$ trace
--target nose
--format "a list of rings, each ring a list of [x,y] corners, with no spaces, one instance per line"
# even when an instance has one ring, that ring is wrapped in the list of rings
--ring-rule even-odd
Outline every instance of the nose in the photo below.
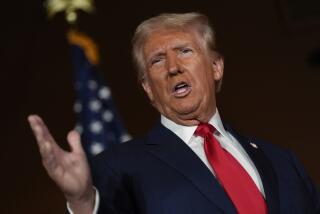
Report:
[[[176,75],[181,72],[178,59],[177,58],[175,55],[176,54],[171,53],[167,55],[167,70],[169,75],[172,76]]]

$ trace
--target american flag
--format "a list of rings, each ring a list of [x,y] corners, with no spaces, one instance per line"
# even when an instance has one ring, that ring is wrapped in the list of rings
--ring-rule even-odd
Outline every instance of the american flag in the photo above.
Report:
[[[76,101],[74,105],[74,110],[77,116],[77,123],[75,129],[80,133],[83,146],[90,162],[92,157],[102,152],[113,144],[121,143],[130,140],[130,136],[125,129],[113,102],[110,89],[105,84],[102,77],[97,68],[97,50],[95,45],[90,38],[77,32],[72,31],[68,37],[71,45],[75,74],[75,81]]]

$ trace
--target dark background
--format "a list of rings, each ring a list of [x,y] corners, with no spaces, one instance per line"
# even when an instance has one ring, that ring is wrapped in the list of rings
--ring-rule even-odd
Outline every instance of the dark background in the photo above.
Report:
[[[184,1],[172,0],[150,1],[114,1],[96,0],[97,12],[92,15],[81,13],[78,27],[94,38],[100,47],[102,62],[100,66],[106,81],[112,90],[113,97],[129,132],[134,136],[139,136],[146,132],[158,118],[136,81],[130,57],[130,40],[136,26],[144,19],[162,12],[181,12],[198,11],[207,14],[216,28],[220,52],[225,56],[225,76],[222,90],[218,98],[219,110],[223,119],[244,134],[261,138],[293,150],[298,156],[319,189],[320,185],[319,155],[320,143],[319,137],[320,105],[319,97],[320,81],[319,54],[320,42],[319,1],[279,0],[245,0],[241,1],[225,0],[221,1],[211,0]],[[67,148],[65,137],[68,131],[74,126],[75,120],[72,106],[74,101],[73,76],[70,52],[65,36],[68,27],[62,13],[49,22],[41,0],[2,1],[1,12],[1,75],[0,91],[1,95],[1,139],[0,156],[1,184],[0,213],[65,213],[65,202],[63,196],[46,174],[43,168],[36,144],[26,120],[28,114],[37,113],[44,118],[56,139],[63,147]]]

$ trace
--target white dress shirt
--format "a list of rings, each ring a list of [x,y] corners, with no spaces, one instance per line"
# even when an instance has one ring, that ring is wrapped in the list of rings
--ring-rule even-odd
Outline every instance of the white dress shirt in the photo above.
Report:
[[[265,194],[261,179],[257,169],[246,152],[238,141],[228,132],[224,129],[218,110],[216,112],[212,118],[210,119],[208,123],[214,126],[216,130],[214,133],[215,138],[218,140],[222,147],[230,153],[242,166],[247,172],[250,176],[264,197],[265,197]],[[203,162],[214,175],[215,175],[214,171],[208,161],[205,154],[204,147],[204,142],[202,137],[193,135],[197,127],[198,126],[185,126],[177,124],[169,119],[162,115],[161,116],[161,121],[162,125],[163,125],[174,133],[193,150],[193,151]],[[95,202],[93,214],[96,214],[98,209],[100,199],[99,194],[97,188],[96,191]],[[73,214],[70,208],[67,202],[67,206],[69,213]]]
[[[216,112],[212,118],[210,119],[208,123],[215,127],[216,131],[214,133],[215,138],[218,140],[222,147],[230,153],[242,166],[247,172],[250,176],[264,197],[265,197],[265,194],[261,178],[255,166],[250,158],[237,139],[224,129],[218,110]],[[162,115],[161,116],[161,123],[167,128],[173,132],[194,151],[194,152],[203,162],[214,175],[215,175],[214,171],[209,163],[205,154],[204,147],[204,139],[200,136],[195,136],[194,133],[197,127],[198,126],[185,126],[177,124],[169,119]]]

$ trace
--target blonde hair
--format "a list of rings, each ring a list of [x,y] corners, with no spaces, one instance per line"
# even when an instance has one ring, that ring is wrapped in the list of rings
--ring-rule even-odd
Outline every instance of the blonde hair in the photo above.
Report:
[[[146,41],[149,36],[155,31],[162,29],[178,29],[182,31],[189,30],[194,30],[199,36],[209,54],[215,54],[218,56],[220,56],[216,50],[216,41],[215,34],[213,29],[210,25],[208,17],[202,14],[194,12],[188,13],[164,13],[146,20],[137,27],[132,40],[132,50],[133,62],[137,70],[138,74],[138,79],[140,82],[144,80],[146,66],[145,64],[144,53],[143,49]]]

